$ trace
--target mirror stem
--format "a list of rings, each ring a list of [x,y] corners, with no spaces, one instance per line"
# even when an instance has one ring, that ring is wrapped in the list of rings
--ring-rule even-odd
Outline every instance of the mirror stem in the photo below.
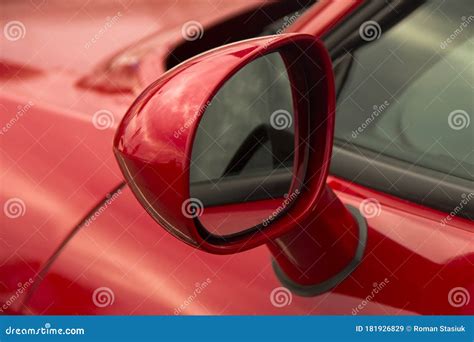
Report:
[[[367,226],[365,220],[356,208],[346,207],[330,188],[326,186],[314,210],[317,215],[311,215],[307,220],[302,222],[293,230],[267,244],[274,258],[274,268],[277,275],[282,284],[297,294],[305,296],[313,296],[327,291],[337,285],[343,280],[355,269],[362,258],[367,238]]]

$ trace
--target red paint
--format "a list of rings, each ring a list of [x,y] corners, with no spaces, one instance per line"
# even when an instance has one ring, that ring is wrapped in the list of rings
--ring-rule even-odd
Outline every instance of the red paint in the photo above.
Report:
[[[138,199],[154,219],[171,233],[187,243],[213,253],[228,254],[256,247],[294,228],[295,221],[299,222],[310,214],[319,197],[327,175],[332,146],[334,123],[335,92],[330,58],[323,45],[311,36],[290,34],[249,40],[220,48],[198,56],[171,70],[145,90],[128,111],[118,129],[114,143],[117,159],[128,182]],[[205,108],[223,84],[236,72],[255,58],[274,51],[279,52],[290,67],[288,71],[293,90],[295,123],[298,127],[294,145],[298,147],[295,159],[294,172],[298,181],[293,182],[289,194],[300,188],[300,184],[306,176],[305,188],[289,209],[288,213],[274,221],[264,234],[250,233],[241,238],[218,244],[205,239],[195,225],[194,219],[185,216],[182,211],[182,204],[189,199],[189,170],[193,141]],[[299,55],[301,51],[307,51],[297,64],[290,63]],[[307,154],[308,145],[315,151]],[[303,83],[303,72],[309,83]],[[307,89],[305,84],[316,85]],[[307,94],[308,101],[300,94]],[[201,82],[206,77],[206,83]],[[311,106],[311,116],[308,110]]]
[[[89,228],[81,230],[56,261],[26,308],[27,313],[60,314],[172,314],[193,293],[196,283],[211,279],[211,285],[180,313],[185,314],[349,314],[372,292],[374,283],[380,283],[388,278],[388,284],[359,314],[468,314],[474,311],[473,303],[457,309],[448,304],[448,290],[460,286],[474,292],[474,273],[470,272],[474,257],[473,228],[471,222],[457,218],[444,228],[438,224],[446,214],[414,205],[390,196],[330,176],[328,183],[343,202],[358,207],[364,199],[375,198],[381,206],[380,216],[367,219],[369,226],[368,244],[363,261],[347,280],[328,293],[309,298],[293,296],[291,305],[279,309],[270,303],[270,292],[280,285],[272,270],[270,254],[265,246],[232,255],[220,256],[200,251],[184,244],[156,225],[155,221],[146,213],[127,187],[122,194]],[[105,286],[113,290],[115,297],[114,305],[101,308],[91,303],[94,289]]]
[[[360,314],[472,314],[474,310],[474,227],[471,221],[455,218],[442,227],[439,222],[448,214],[418,205],[330,176],[327,182],[343,203],[358,207],[364,199],[373,198],[381,204],[380,215],[368,219],[368,245],[363,261],[350,277],[330,292],[311,298],[293,297],[291,305],[280,308],[273,306],[269,299],[271,291],[280,285],[271,269],[270,254],[264,246],[234,255],[222,256],[206,253],[186,246],[156,225],[127,187],[114,203],[88,227],[79,231],[58,257],[22,312],[40,314],[349,314],[386,278],[390,281],[371,301],[366,302]],[[35,103],[35,125],[23,120],[8,133],[13,139],[1,138],[0,148],[2,172],[1,201],[19,192],[27,204],[26,214],[15,222],[2,216],[0,234],[0,303],[13,294],[19,281],[26,282],[28,274],[34,274],[64,239],[83,214],[95,205],[99,198],[116,185],[114,178],[119,172],[110,150],[113,130],[99,132],[89,126],[92,114],[100,108],[110,109],[116,116],[116,124],[132,102],[133,96],[102,94],[78,88],[75,83],[94,65],[130,42],[137,40],[140,30],[131,30],[129,25],[147,27],[158,21],[142,14],[151,9],[139,1],[130,7],[123,23],[108,33],[111,39],[104,39],[85,54],[78,41],[86,42],[107,16],[122,8],[108,7],[99,12],[89,8],[83,11],[68,7],[58,9],[53,20],[44,16],[57,4],[45,2],[39,11],[29,2],[19,10],[14,2],[3,5],[2,20],[23,20],[28,30],[24,40],[9,42],[1,35],[3,65],[15,65],[15,76],[0,76],[2,93],[0,107],[2,126],[9,120],[16,107],[32,99]],[[161,16],[153,52],[148,51],[137,87],[140,91],[148,81],[144,76],[162,73],[166,53],[179,37],[180,26],[184,21],[213,16],[217,20],[221,13],[213,10],[213,4],[189,1],[171,14]],[[323,6],[321,1],[300,18],[313,34],[325,31],[360,1],[331,1]],[[104,286],[110,287],[115,293],[115,304],[102,308],[95,306],[91,301],[93,290]],[[455,287],[465,287],[471,294],[470,305],[456,308],[448,303],[448,292]],[[195,289],[195,283],[204,281],[209,277],[212,281],[210,287],[183,309],[177,310]],[[41,180],[72,148],[76,136],[86,137],[86,144],[76,149],[35,189],[34,181]],[[166,2],[154,2],[153,12],[166,14]],[[14,132],[23,126],[51,152],[46,151],[26,133]],[[42,136],[48,122],[55,122],[58,126]],[[31,148],[30,152],[20,157],[15,153]],[[97,27],[89,25],[91,16],[97,21]],[[20,298],[14,305],[15,312],[21,305]],[[223,2],[230,8],[238,1]],[[39,52],[34,57],[29,52],[33,49]],[[86,146],[98,154],[96,159]],[[20,70],[16,66],[26,64],[26,68]],[[42,225],[51,213],[51,221]],[[63,49],[51,48],[55,44]],[[37,232],[32,224],[41,228]]]
[[[358,226],[351,214],[330,190],[322,191],[328,170],[333,138],[335,97],[334,82],[329,55],[321,43],[307,35],[281,35],[276,37],[254,39],[226,46],[198,56],[180,65],[164,75],[142,93],[125,116],[117,131],[114,144],[117,158],[128,183],[139,201],[154,219],[169,232],[183,241],[200,249],[219,254],[228,254],[247,250],[266,243],[285,273],[296,283],[307,285],[319,283],[337,274],[354,258],[358,240]],[[182,205],[189,200],[190,177],[189,172],[193,140],[206,107],[223,84],[246,64],[261,56],[276,51],[280,52],[288,67],[295,106],[294,111],[296,132],[295,143],[296,149],[294,170],[295,176],[288,193],[295,193],[299,195],[284,214],[266,226],[259,223],[258,228],[234,239],[217,243],[203,235],[192,217],[184,215]],[[296,67],[292,62],[300,57]],[[316,85],[306,88],[306,84]],[[201,83],[206,77],[206,84]]]
[[[338,274],[354,259],[359,237],[358,227],[357,223],[351,214],[330,188],[326,187],[311,215],[302,221],[294,222],[294,229],[272,241],[266,243],[280,267],[289,278],[295,283],[303,285],[312,285],[321,283]]]
[[[221,235],[230,235],[231,233],[241,231],[243,227],[253,227],[262,223],[262,220],[267,218],[274,213],[275,209],[282,205],[282,199],[279,198],[275,199],[271,199],[216,206],[210,206],[206,207],[199,219],[208,232]],[[225,221],[225,225],[221,224]]]
[[[114,129],[99,130],[94,127],[89,115],[82,116],[55,109],[35,98],[1,97],[1,109],[2,126],[11,119],[16,117],[19,112],[23,113],[8,129],[0,134],[0,145],[1,185],[0,202],[2,209],[0,216],[0,304],[4,303],[22,287],[30,278],[34,280],[44,264],[77,223],[91,210],[99,199],[120,181],[121,176],[110,152]],[[18,198],[20,216],[11,218],[5,215],[4,206],[10,198]],[[28,291],[22,291],[20,298],[13,300],[8,310],[17,310],[21,305],[23,295]]]
[[[84,216],[90,212],[106,193],[124,180],[111,152],[113,137],[116,126],[136,96],[132,94],[114,95],[124,77],[122,66],[125,59],[115,59],[117,50],[144,38],[142,33],[152,28],[150,40],[161,42],[146,49],[141,45],[140,66],[130,82],[135,85],[134,91],[141,91],[146,85],[139,74],[152,67],[158,75],[164,71],[164,58],[171,47],[183,41],[179,28],[170,36],[163,28],[176,27],[198,15],[206,18],[206,23],[212,25],[224,15],[230,15],[249,7],[248,1],[214,4],[199,4],[193,1],[181,2],[180,9],[171,16],[163,14],[170,10],[170,2],[141,2],[127,8],[122,3],[85,4],[81,1],[70,1],[67,6],[59,6],[56,2],[3,3],[0,15],[2,26],[11,20],[22,21],[27,31],[23,38],[15,41],[7,40],[4,34],[0,35],[1,52],[0,57],[0,130],[0,168],[1,172],[0,203],[2,207],[9,198],[18,197],[26,204],[25,215],[13,220],[0,214],[0,309],[4,312],[17,313],[26,295],[40,283],[37,277]],[[111,111],[115,123],[107,130],[97,130],[92,123],[93,114],[102,109]],[[123,16],[99,41],[88,48],[84,46],[103,26],[108,18],[121,11]],[[91,91],[90,87],[79,87],[80,80],[90,73],[91,86],[107,79],[108,89],[102,92]],[[6,132],[2,131],[24,106],[30,102],[34,105]],[[34,281],[33,286],[24,286],[31,277]],[[149,15],[150,11],[157,13],[159,20]],[[11,303],[4,309],[5,302]]]

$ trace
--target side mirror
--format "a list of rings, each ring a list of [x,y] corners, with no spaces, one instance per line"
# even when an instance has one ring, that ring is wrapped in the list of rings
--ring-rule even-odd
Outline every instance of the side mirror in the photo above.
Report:
[[[283,284],[301,295],[313,295],[330,289],[352,272],[363,255],[366,238],[366,223],[354,208],[347,209],[326,185],[333,140],[335,101],[334,82],[330,58],[324,46],[313,36],[301,34],[286,34],[248,40],[224,46],[194,57],[169,71],[145,90],[130,108],[119,126],[114,143],[115,155],[128,184],[144,208],[161,226],[183,242],[208,252],[222,254],[237,253],[266,243],[275,259],[275,271]]]

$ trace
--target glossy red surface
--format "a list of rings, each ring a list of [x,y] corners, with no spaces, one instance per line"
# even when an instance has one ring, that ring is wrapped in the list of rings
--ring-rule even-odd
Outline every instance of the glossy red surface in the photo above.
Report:
[[[33,96],[28,98],[2,98],[1,119],[7,122],[14,117],[19,117],[14,124],[6,126],[0,135],[0,145],[1,185],[0,200],[3,210],[0,216],[0,303],[4,303],[30,280],[35,281],[38,274],[49,258],[55,253],[56,249],[80,221],[109,190],[121,181],[121,174],[110,152],[114,129],[99,130],[94,127],[90,118],[93,113],[81,115],[71,112],[60,111],[49,106],[38,98]],[[25,290],[19,298],[12,302],[8,309],[15,311],[20,307]]]
[[[344,203],[359,207],[366,199],[377,200],[380,205],[378,215],[366,218],[369,224],[368,246],[362,263],[351,276],[330,292],[310,298],[294,296],[288,305],[279,307],[272,304],[272,291],[280,286],[272,269],[268,249],[264,246],[234,255],[222,256],[206,253],[185,245],[166,232],[146,213],[128,188],[88,227],[80,230],[57,257],[27,304],[18,299],[9,310],[29,314],[392,314],[474,314],[474,228],[472,222],[455,217],[445,225],[440,224],[447,214],[405,201],[331,176],[327,183]],[[24,40],[9,42],[0,34],[2,67],[0,71],[2,127],[10,118],[18,105],[23,105],[31,99],[35,102],[34,112],[43,119],[30,126],[24,119],[5,135],[16,139],[0,138],[2,181],[2,206],[5,198],[19,193],[27,205],[25,215],[15,221],[2,216],[0,247],[1,263],[0,275],[1,303],[14,292],[18,282],[26,283],[28,274],[35,274],[47,258],[54,252],[80,219],[98,200],[115,186],[107,186],[119,171],[110,151],[113,127],[106,132],[89,130],[92,113],[104,107],[114,112],[117,124],[135,96],[93,92],[75,85],[86,74],[92,73],[89,69],[118,49],[135,41],[152,26],[157,30],[154,49],[147,52],[137,67],[140,76],[132,79],[135,91],[139,91],[165,70],[164,59],[170,49],[181,40],[180,25],[187,20],[216,20],[231,12],[255,3],[246,1],[195,2],[156,1],[151,8],[146,2],[135,2],[128,8],[121,24],[114,27],[100,42],[84,53],[83,45],[102,25],[105,17],[122,9],[108,3],[99,10],[93,7],[98,2],[91,2],[80,11],[72,3],[45,1],[39,11],[33,2],[9,2],[2,5],[1,20],[17,19],[24,22],[28,30]],[[289,28],[319,35],[358,5],[360,1],[321,1]],[[469,305],[456,307],[449,304],[448,295],[456,287],[463,287],[472,294]],[[94,290],[107,286],[114,292],[114,302],[107,306],[98,306],[92,301]],[[74,138],[83,136],[94,145],[91,152],[83,145],[74,149]],[[195,291],[209,277],[210,285],[196,297]],[[52,120],[59,125],[45,133],[47,120]],[[117,62],[105,64],[123,76]],[[96,70],[95,75],[107,81],[107,76]],[[383,289],[367,300],[382,283]],[[50,175],[53,160],[58,167]],[[63,188],[50,179],[55,176]],[[21,125],[26,125],[32,137],[25,131]],[[96,174],[96,168],[102,161],[103,165]],[[115,78],[110,78],[113,88],[116,84]],[[44,179],[38,188],[34,183]],[[167,9],[174,4],[177,11]],[[52,219],[43,226],[50,214]],[[53,49],[55,43],[63,48]]]
[[[335,98],[334,82],[330,57],[322,44],[309,35],[282,35],[252,39],[218,48],[185,62],[168,72],[143,92],[128,111],[117,130],[114,145],[118,161],[127,181],[137,198],[156,221],[171,233],[188,244],[215,253],[234,253],[255,247],[294,228],[295,224],[311,214],[323,188],[328,170],[333,138]],[[193,219],[182,211],[183,203],[189,200],[190,177],[189,172],[193,141],[201,119],[212,98],[226,81],[246,64],[263,55],[278,51],[286,62],[292,86],[295,106],[296,145],[294,172],[296,176],[289,194],[298,189],[305,178],[305,186],[289,209],[288,214],[280,217],[269,225],[263,234],[256,230],[238,239],[229,240],[224,243],[214,243],[201,234]],[[307,89],[306,84],[315,85]],[[298,64],[293,62],[298,57]],[[312,153],[307,152],[310,147]]]
[[[172,47],[181,43],[183,38],[179,29],[174,29],[172,34],[166,31],[198,16],[205,17],[207,24],[213,24],[222,18],[252,6],[246,1],[222,2],[218,4],[183,1],[137,2],[132,6],[118,2],[105,3],[74,1],[53,1],[10,2],[1,4],[0,19],[2,27],[11,20],[21,21],[25,28],[25,35],[19,40],[9,40],[5,34],[0,34],[0,168],[1,172],[0,201],[2,209],[9,199],[19,198],[25,209],[20,209],[18,219],[0,215],[0,313],[17,313],[29,293],[39,285],[41,274],[60,251],[60,247],[72,236],[74,229],[105,195],[124,180],[111,151],[115,128],[136,96],[149,83],[141,75],[153,76],[151,69],[158,77],[165,69],[164,58]],[[91,40],[105,24],[120,12],[119,20],[92,45]],[[131,44],[136,45],[141,53],[126,58],[117,51]],[[106,127],[96,128],[93,124],[94,114],[105,109]],[[157,46],[137,46],[145,32],[161,43]],[[92,91],[89,84],[79,84],[86,76],[92,85],[106,81],[107,87],[100,92]],[[116,93],[125,77],[132,85],[132,94]],[[180,10],[169,13],[174,6],[179,6]]]
[[[270,199],[233,204],[212,206],[205,207],[199,219],[208,232],[218,235],[229,235],[235,232],[241,231],[243,227],[253,227],[262,223],[262,218],[266,219],[281,205],[284,199],[280,198]]]
[[[165,74],[142,94],[127,113],[118,129],[114,145],[119,163],[127,180],[138,199],[156,221],[179,239],[198,248],[219,254],[240,252],[267,243],[280,267],[294,282],[305,285],[319,283],[339,273],[354,257],[358,242],[358,228],[354,219],[337,197],[328,189],[320,196],[327,175],[332,145],[335,99],[334,83],[330,58],[324,47],[310,36],[300,35],[282,35],[275,37],[254,39],[219,48],[191,59]],[[296,128],[295,179],[288,193],[297,192],[298,196],[285,213],[265,226],[253,230],[246,235],[217,244],[204,236],[197,226],[194,219],[183,212],[183,204],[189,200],[189,172],[193,140],[205,110],[219,89],[236,71],[259,56],[278,50],[286,62],[292,84]],[[262,219],[255,211],[245,216],[254,216],[259,222],[244,226],[261,226]],[[311,91],[300,84],[315,84]],[[234,214],[233,220],[242,222],[238,215]],[[233,226],[230,221],[225,223],[230,231]],[[260,202],[245,204],[259,207]],[[304,50],[306,58],[300,56]],[[292,66],[298,58],[297,66]],[[201,83],[206,77],[206,84]]]
[[[294,229],[281,236],[267,243],[268,246],[279,266],[283,271],[294,283],[304,285],[312,285],[321,283],[338,274],[355,258],[356,251],[360,237],[356,220],[330,188],[327,186],[312,211],[311,215],[304,220],[294,222]]]
[[[440,221],[446,214],[411,204],[393,197],[336,178],[330,177],[328,184],[343,202],[358,207],[364,199],[376,199],[380,204],[380,215],[367,219],[369,225],[367,249],[361,264],[351,276],[331,291],[318,296],[307,298],[293,295],[290,305],[277,307],[272,304],[271,292],[280,285],[274,274],[268,249],[263,246],[241,253],[223,256],[210,254],[185,245],[156,225],[155,221],[146,213],[127,187],[119,197],[88,229],[81,230],[59,257],[25,309],[26,313],[59,314],[298,314],[351,314],[372,292],[375,284],[386,284],[383,290],[377,293],[373,299],[365,302],[358,314],[468,314],[474,311],[473,302],[466,306],[455,308],[448,303],[448,292],[455,287],[463,287],[472,292],[474,288],[474,272],[467,272],[472,269],[474,250],[472,222],[457,218],[442,228]],[[99,307],[92,302],[93,292],[100,287],[107,287],[113,291],[115,300],[111,306]],[[195,289],[209,278],[211,282],[207,288],[191,300]]]

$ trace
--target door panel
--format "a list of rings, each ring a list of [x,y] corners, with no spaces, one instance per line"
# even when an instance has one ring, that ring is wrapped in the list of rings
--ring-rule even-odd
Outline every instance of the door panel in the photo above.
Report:
[[[363,261],[353,274],[332,291],[318,296],[307,298],[291,295],[291,304],[282,294],[283,302],[278,302],[274,290],[281,286],[273,273],[269,251],[264,247],[233,255],[221,256],[208,254],[189,247],[168,234],[151,219],[137,202],[128,188],[124,189],[120,197],[97,218],[90,227],[79,232],[56,261],[24,311],[31,313],[56,314],[322,314],[423,314],[460,314],[473,312],[473,303],[457,308],[448,303],[448,293],[458,286],[474,292],[474,272],[468,272],[474,263],[473,226],[466,220],[456,218],[443,227],[440,223],[445,214],[406,202],[332,177],[328,183],[345,203],[364,209],[364,203],[380,203],[380,208],[374,212],[365,207],[369,227],[368,244]],[[101,291],[108,300],[97,306],[97,296]]]

